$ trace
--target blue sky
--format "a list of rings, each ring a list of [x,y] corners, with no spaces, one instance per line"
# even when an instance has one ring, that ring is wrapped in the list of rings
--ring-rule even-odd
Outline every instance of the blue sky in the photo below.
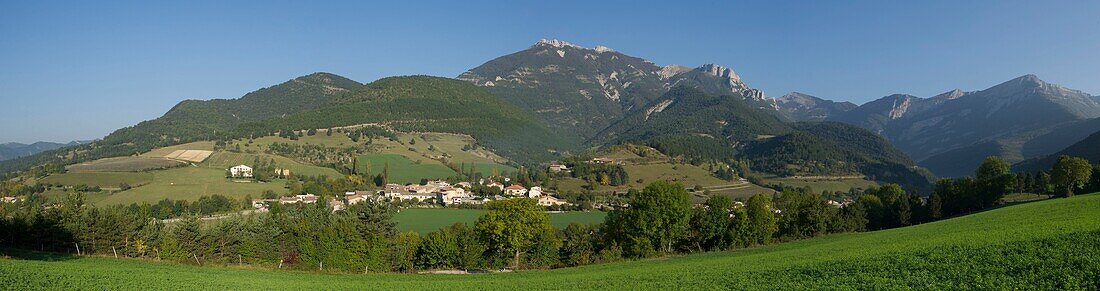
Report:
[[[794,90],[830,99],[861,103],[896,92],[928,97],[952,89],[979,90],[1030,72],[1045,80],[1100,95],[1100,1],[758,1],[658,1],[541,1],[376,3],[305,1],[145,1],[123,2],[77,1],[0,1],[0,142],[63,141],[100,138],[115,129],[158,117],[183,99],[236,98],[250,91],[322,70],[365,82],[392,75],[423,74],[453,77],[492,58],[524,49],[541,38],[556,38],[587,46],[603,45],[661,64],[699,65],[713,62],[733,67],[749,85],[775,97]]]

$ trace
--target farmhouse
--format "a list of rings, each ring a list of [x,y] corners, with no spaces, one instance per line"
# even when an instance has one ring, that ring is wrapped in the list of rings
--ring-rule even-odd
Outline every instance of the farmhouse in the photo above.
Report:
[[[333,199],[329,201],[329,204],[333,211],[339,211],[347,209],[343,201],[337,199]]]
[[[494,181],[490,181],[486,184],[483,184],[487,187],[493,187],[497,188],[502,191],[505,188],[503,184]]]
[[[3,197],[2,200],[3,203],[13,203],[23,200],[17,197]]]
[[[544,195],[540,197],[539,197],[537,201],[538,205],[545,206],[554,206],[565,205],[570,204],[562,200],[557,198],[549,195]]]
[[[316,203],[320,197],[312,194],[305,194],[303,195],[299,195],[284,197],[280,198],[279,200],[281,204],[287,204],[300,203],[298,202],[305,203]]]
[[[554,163],[549,166],[549,171],[554,172],[568,172],[571,170],[565,165]]]
[[[371,199],[371,195],[369,193],[367,194],[355,194],[348,196],[346,196],[347,200],[347,202],[349,205],[353,204],[357,204],[368,200]],[[361,191],[356,191],[359,192]]]
[[[613,159],[607,158],[593,158],[591,161],[592,163],[597,164],[613,164],[615,161]]]
[[[236,178],[249,178],[253,177],[253,168],[243,165],[239,165],[230,168],[229,170],[231,177]]]
[[[503,189],[505,195],[514,196],[524,196],[528,191],[526,188],[519,184],[513,184]]]
[[[254,209],[262,210],[266,210],[269,204],[271,203],[275,203],[280,201],[280,199],[253,199],[251,202]]]

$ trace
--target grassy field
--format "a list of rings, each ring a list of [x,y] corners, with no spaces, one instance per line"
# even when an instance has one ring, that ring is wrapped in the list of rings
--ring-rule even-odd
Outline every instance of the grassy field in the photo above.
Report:
[[[154,175],[149,172],[71,172],[69,173],[55,174],[39,180],[44,183],[57,184],[72,186],[82,185],[95,186],[103,188],[117,188],[123,183],[136,187],[152,182]]]
[[[259,198],[264,191],[271,190],[281,194],[286,194],[285,182],[281,180],[265,183],[237,183],[225,178],[225,171],[221,169],[188,166],[179,168],[150,172],[153,176],[150,182],[143,186],[110,195],[98,203],[105,205],[140,203],[144,202],[155,203],[164,199],[193,201],[201,197],[216,194],[222,195],[235,199],[241,199],[248,195]]]
[[[324,175],[330,177],[341,177],[340,173],[334,169],[306,164],[301,163],[286,157],[268,154],[255,154],[224,152],[216,152],[200,165],[203,167],[218,169],[223,171],[230,167],[243,164],[248,165],[253,165],[257,158],[264,160],[274,159],[276,167],[290,169],[293,175],[318,176]]]
[[[117,157],[100,159],[83,163],[66,166],[66,169],[71,172],[134,172],[175,167],[185,165],[185,163],[168,159],[157,157],[129,156],[127,157]]]
[[[0,260],[0,284],[8,289],[324,289],[491,289],[506,290],[555,289],[949,289],[1074,289],[1095,290],[1100,286],[1100,196],[1094,194],[1011,206],[963,217],[910,227],[866,233],[844,234],[745,250],[605,264],[555,270],[473,275],[339,275],[180,265],[122,259],[56,256],[23,256]]]
[[[357,166],[360,172],[367,173],[374,175],[381,173],[387,163],[389,166],[389,178],[390,182],[403,184],[412,183],[419,183],[422,178],[445,178],[458,174],[440,162],[425,158],[417,159],[418,163],[404,156],[393,154],[367,154],[359,157]],[[369,164],[369,172],[366,166]]]
[[[439,209],[403,209],[394,217],[398,224],[398,228],[402,231],[414,231],[423,234],[460,222],[473,225],[484,210],[470,209],[455,209],[451,208]],[[573,222],[585,224],[591,224],[602,223],[607,213],[594,211],[592,212],[574,212],[554,213],[550,214],[551,222],[555,227],[564,228]]]

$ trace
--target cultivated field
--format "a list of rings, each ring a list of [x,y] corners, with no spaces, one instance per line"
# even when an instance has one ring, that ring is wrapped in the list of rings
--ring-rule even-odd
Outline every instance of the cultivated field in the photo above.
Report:
[[[395,217],[399,231],[414,231],[423,234],[457,223],[465,223],[472,226],[485,210],[448,208],[436,209],[413,209],[402,209]],[[550,214],[551,223],[558,228],[563,228],[574,222],[584,224],[590,224],[603,223],[606,212],[592,211],[590,212],[567,212]]]
[[[0,259],[0,286],[16,290],[37,289],[395,289],[403,290],[476,289],[520,290],[543,289],[857,289],[1100,289],[1100,220],[1100,195],[1093,194],[1011,206],[963,217],[903,228],[867,233],[843,234],[752,249],[544,271],[522,271],[513,273],[470,275],[335,275],[219,267],[203,267],[118,259],[16,254],[16,258]]]

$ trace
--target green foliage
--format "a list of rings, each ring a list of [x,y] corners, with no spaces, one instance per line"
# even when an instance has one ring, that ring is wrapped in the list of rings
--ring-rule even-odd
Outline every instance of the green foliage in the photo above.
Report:
[[[631,189],[629,207],[611,212],[608,216],[607,231],[624,249],[625,254],[630,257],[645,257],[660,253],[671,253],[676,245],[687,235],[691,214],[691,205],[689,195],[682,184],[658,181],[650,184],[641,193]]]
[[[554,232],[548,217],[537,204],[535,200],[522,198],[489,202],[487,206],[488,211],[478,219],[475,228],[482,243],[487,246],[491,259],[511,259],[513,267],[520,267],[521,254],[538,254],[531,252],[540,249],[535,247],[536,243],[545,232]],[[500,265],[499,261],[496,265]]]
[[[1082,158],[1066,156],[1060,156],[1051,171],[1051,181],[1064,197],[1068,197],[1073,195],[1074,191],[1084,187],[1092,174],[1092,168],[1088,161]]]
[[[742,158],[749,160],[754,170],[789,176],[797,175],[828,176],[865,175],[873,180],[894,183],[923,192],[931,189],[931,175],[926,171],[917,167],[912,160],[882,137],[859,127],[833,122],[802,122],[793,125],[795,132],[763,141],[749,144],[744,150]]]

